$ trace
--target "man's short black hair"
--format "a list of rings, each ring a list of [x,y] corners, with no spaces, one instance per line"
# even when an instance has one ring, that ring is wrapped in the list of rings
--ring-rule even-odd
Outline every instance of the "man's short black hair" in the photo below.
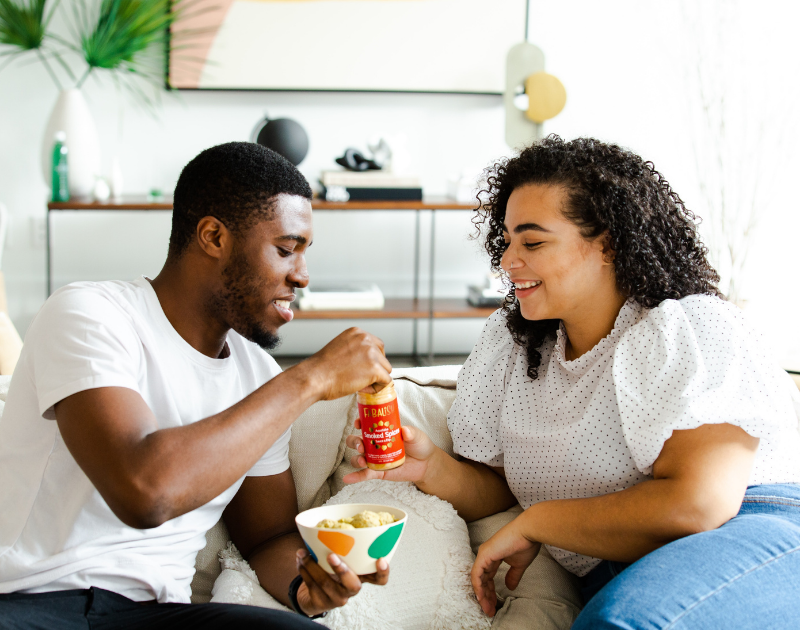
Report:
[[[195,236],[198,221],[206,216],[214,216],[236,235],[241,234],[258,222],[271,217],[275,196],[284,193],[312,199],[312,191],[308,182],[292,163],[277,153],[258,144],[246,142],[231,142],[204,150],[185,166],[175,188],[169,252],[170,257],[181,255]]]

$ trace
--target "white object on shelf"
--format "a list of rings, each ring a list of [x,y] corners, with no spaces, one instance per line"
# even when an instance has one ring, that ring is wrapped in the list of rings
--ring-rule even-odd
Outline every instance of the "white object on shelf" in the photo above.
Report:
[[[119,157],[115,155],[111,162],[110,175],[110,191],[111,195],[114,199],[118,199],[122,198],[124,182]]]
[[[384,306],[384,297],[378,286],[374,284],[367,285],[357,285],[318,287],[311,289],[298,289],[298,297],[297,305],[300,310],[381,310]]]
[[[326,187],[338,186],[352,188],[362,187],[367,188],[416,188],[420,187],[419,177],[403,175],[398,175],[382,170],[365,171],[361,172],[342,170],[321,171],[320,182]]]
[[[98,134],[90,111],[81,91],[74,88],[61,91],[46,127],[42,147],[42,172],[48,187],[52,182],[52,159],[54,134],[58,131],[64,131],[66,135],[66,145],[69,151],[69,188],[71,196],[86,197],[92,194],[96,178],[100,171],[100,160],[101,154]]]
[[[94,200],[100,202],[104,202],[108,200],[111,194],[111,190],[108,184],[104,178],[97,178],[92,192]]]

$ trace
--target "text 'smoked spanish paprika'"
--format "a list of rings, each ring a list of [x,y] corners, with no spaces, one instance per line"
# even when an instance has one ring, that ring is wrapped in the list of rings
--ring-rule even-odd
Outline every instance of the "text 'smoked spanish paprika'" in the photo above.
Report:
[[[405,454],[396,391],[392,382],[376,394],[358,392],[358,408],[367,467],[376,470],[387,470],[401,466],[405,460]]]

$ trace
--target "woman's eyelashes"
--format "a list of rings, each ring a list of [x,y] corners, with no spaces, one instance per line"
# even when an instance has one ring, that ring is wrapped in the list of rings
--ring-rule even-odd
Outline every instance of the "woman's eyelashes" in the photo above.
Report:
[[[533,242],[531,243],[522,243],[522,246],[529,250],[532,250],[545,243],[543,242]],[[507,250],[511,244],[510,241],[503,241],[503,250]]]

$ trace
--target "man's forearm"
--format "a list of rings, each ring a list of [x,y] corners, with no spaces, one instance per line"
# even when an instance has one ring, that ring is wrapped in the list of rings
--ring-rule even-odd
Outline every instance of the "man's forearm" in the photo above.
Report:
[[[298,416],[317,400],[317,394],[309,384],[310,376],[299,366],[277,376],[235,405],[215,415],[185,426],[151,431],[145,435],[128,450],[124,451],[124,459],[104,468],[119,471],[130,491],[119,497],[123,509],[140,504],[139,512],[146,515],[142,526],[152,527],[202,506],[223,492],[244,475],[287,429]]]
[[[291,608],[288,598],[288,591],[291,581],[299,574],[296,565],[297,550],[305,546],[299,533],[293,532],[279,537],[262,546],[249,556],[248,560],[250,565],[256,573],[263,588],[273,597],[284,605]]]
[[[431,461],[425,475],[425,479],[416,484],[419,489],[428,494],[434,495],[452,504],[462,518],[469,522],[506,510],[517,502],[510,490],[505,479],[486,465],[465,459],[458,461],[439,449]]]

